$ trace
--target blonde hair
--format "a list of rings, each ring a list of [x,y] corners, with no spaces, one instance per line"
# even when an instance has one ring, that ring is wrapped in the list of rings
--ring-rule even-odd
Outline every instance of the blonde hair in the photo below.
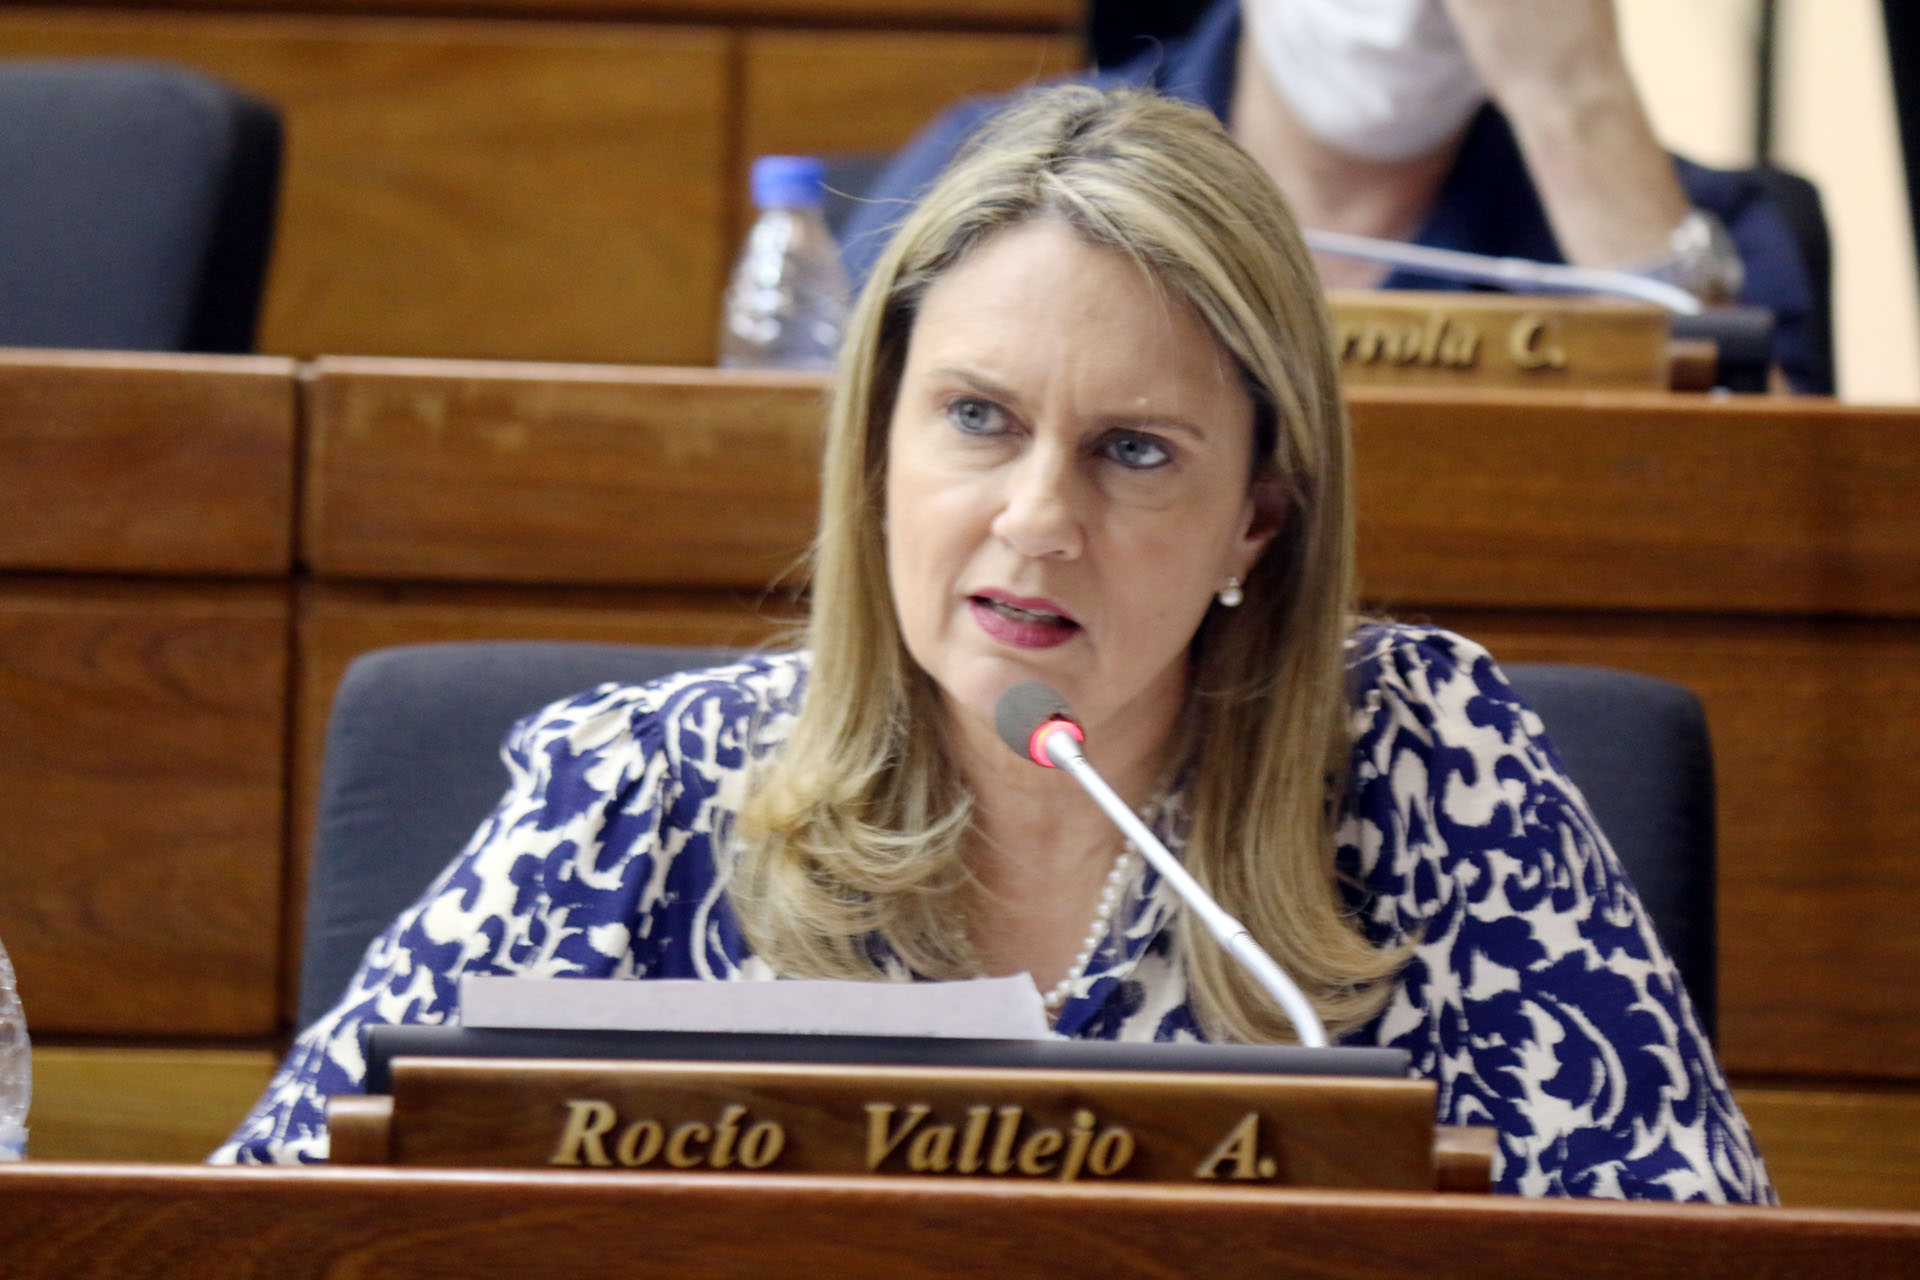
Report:
[[[1320,286],[1294,221],[1267,177],[1207,112],[1152,95],[1068,86],[1033,94],[996,118],[907,216],[879,260],[851,315],[830,405],[808,632],[813,667],[803,709],[741,818],[742,853],[730,889],[746,940],[777,972],[795,976],[872,977],[877,939],[921,977],[972,976],[961,920],[972,803],[931,726],[941,723],[932,681],[909,659],[898,628],[885,562],[884,492],[886,437],[917,311],[931,285],[996,233],[1040,218],[1058,219],[1091,244],[1124,252],[1197,315],[1238,364],[1256,406],[1255,482],[1275,485],[1285,500],[1285,523],[1250,572],[1239,609],[1211,608],[1191,644],[1189,694],[1175,757],[1187,765],[1185,865],[1301,984],[1334,1035],[1377,1012],[1400,956],[1370,947],[1343,908],[1334,871],[1334,829],[1348,751],[1344,654],[1353,595],[1353,529],[1347,424]],[[1184,912],[1179,935],[1196,1015],[1210,1037],[1253,1042],[1293,1039],[1285,1016]]]

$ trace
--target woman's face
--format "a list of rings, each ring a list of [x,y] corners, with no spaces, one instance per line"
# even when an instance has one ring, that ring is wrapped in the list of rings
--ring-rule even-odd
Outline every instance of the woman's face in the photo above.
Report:
[[[941,688],[949,715],[966,727],[991,724],[994,703],[1010,685],[1039,679],[1061,692],[1096,742],[1100,728],[1161,742],[1182,702],[1188,644],[1228,576],[1244,578],[1276,526],[1279,512],[1249,489],[1254,409],[1230,359],[1196,317],[1118,251],[1088,245],[1057,220],[1015,226],[991,239],[928,289],[912,333],[888,437],[886,528],[889,578],[906,647]]]

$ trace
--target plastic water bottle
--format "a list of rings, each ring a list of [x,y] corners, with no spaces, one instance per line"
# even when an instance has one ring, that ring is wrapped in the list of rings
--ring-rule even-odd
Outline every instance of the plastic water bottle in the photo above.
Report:
[[[850,285],[836,245],[822,215],[824,168],[819,158],[799,156],[761,156],[752,167],[752,195],[758,213],[727,289],[721,326],[720,363],[723,368],[830,369],[837,353],[849,303]]]
[[[12,967],[4,947],[0,945],[0,1161],[21,1160],[24,1156],[27,1134],[26,1120],[31,1098],[31,1074],[30,1045],[25,1018]]]

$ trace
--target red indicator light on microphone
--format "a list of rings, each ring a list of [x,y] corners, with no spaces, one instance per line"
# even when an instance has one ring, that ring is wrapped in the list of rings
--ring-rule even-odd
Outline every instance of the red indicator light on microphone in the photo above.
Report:
[[[1060,717],[1053,717],[1044,721],[1034,729],[1028,743],[1028,754],[1036,763],[1048,768],[1057,767],[1047,754],[1047,742],[1054,733],[1064,731],[1081,743],[1085,743],[1085,735],[1080,726],[1071,720]]]

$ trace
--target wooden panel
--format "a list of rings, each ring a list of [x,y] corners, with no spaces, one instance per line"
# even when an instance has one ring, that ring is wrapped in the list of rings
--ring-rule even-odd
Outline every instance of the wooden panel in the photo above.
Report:
[[[0,815],[0,931],[16,965],[29,1022],[37,1033],[265,1035],[275,1031],[277,1010],[288,611],[283,588],[116,586],[64,589],[57,583],[0,583]]]
[[[170,357],[0,349],[0,511],[0,568],[134,573],[281,574],[290,568],[295,399],[293,362],[259,357]]]
[[[592,592],[322,587],[303,601],[298,632],[298,685],[294,707],[294,764],[291,782],[292,850],[284,915],[286,954],[291,958],[283,977],[283,1006],[289,1019],[297,1003],[298,963],[304,928],[304,907],[327,720],[338,683],[355,656],[383,647],[457,640],[568,640],[620,644],[753,647],[792,630],[798,615],[789,601],[747,593]]]
[[[1719,1015],[1721,1057],[1735,1074],[1920,1079],[1920,931],[1920,861],[1914,857],[1920,810],[1913,762],[1920,757],[1920,623],[1902,622],[1512,616],[1436,610],[1439,620],[1482,641],[1505,661],[1572,661],[1625,668],[1676,680],[1696,691],[1705,706],[1715,751],[1719,817]]]
[[[226,1139],[266,1088],[278,1057],[267,1048],[240,1050],[143,1048],[79,1048],[36,1044],[33,1057],[34,1093],[31,1111],[31,1152],[35,1160],[129,1160],[159,1162],[199,1162]]]
[[[1010,30],[1071,30],[1083,20],[1085,0],[301,0],[300,9],[307,12],[380,12],[423,16],[490,12],[530,17],[589,15],[647,20],[737,22],[859,23],[885,26],[974,27]],[[260,0],[159,0],[153,8],[231,9],[244,10],[259,7]]]
[[[1915,412],[1753,398],[1717,402],[1673,396],[1486,395],[1354,389],[1362,574],[1368,597],[1384,604],[1920,616],[1920,429]],[[760,583],[787,566],[812,527],[818,382],[800,376],[324,360],[314,410],[315,454],[306,532],[307,556],[331,575],[631,584]],[[735,504],[723,526],[699,521],[725,493]]]
[[[1916,615],[1920,606],[1920,410],[1851,408],[1824,401],[1760,397],[1721,400],[1659,395],[1467,394],[1356,389],[1348,394],[1355,425],[1363,584],[1369,598],[1388,604],[1744,611]]]
[[[472,581],[762,587],[797,565],[813,533],[822,405],[819,379],[783,374],[721,375],[712,370],[584,368],[326,359],[314,366],[303,554],[321,576]]]
[[[1062,36],[964,36],[886,32],[755,31],[746,36],[741,106],[744,156],[797,151],[804,153],[886,151],[903,145],[942,110],[968,96],[1010,90],[1038,79],[1065,74],[1083,61],[1079,41]]]
[[[1807,1088],[1753,1086],[1736,1089],[1738,1100],[1754,1129],[1783,1205],[1920,1211],[1920,1095],[1910,1091],[1844,1092]]]
[[[1920,1265],[1920,1218],[1914,1215],[1563,1201],[1441,1194],[984,1185],[963,1182],[714,1175],[696,1180],[630,1173],[516,1173],[26,1165],[0,1169],[0,1269],[16,1280],[192,1275],[273,1276],[288,1280],[353,1275],[582,1278],[605,1276],[611,1259],[643,1258],[648,1276],[944,1277],[963,1275],[1104,1279],[1124,1275],[1400,1280],[1406,1276],[1595,1278],[1685,1276],[1692,1280],[1750,1280],[1757,1276],[1910,1277]]]
[[[722,31],[647,27],[168,13],[92,13],[0,8],[0,54],[125,54],[178,60],[245,86],[279,105],[287,128],[286,175],[260,348],[293,355],[345,352],[700,363],[712,359],[720,282],[733,250],[726,231],[724,108],[727,38]]]

